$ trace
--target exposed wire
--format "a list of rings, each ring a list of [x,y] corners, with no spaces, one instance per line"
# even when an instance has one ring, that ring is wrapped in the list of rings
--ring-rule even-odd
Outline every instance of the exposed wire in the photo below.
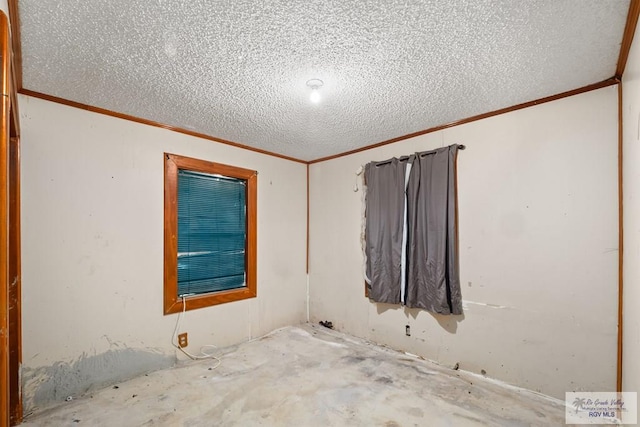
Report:
[[[193,360],[197,360],[212,359],[216,361],[216,364],[209,369],[214,369],[221,365],[221,359],[213,354],[205,352],[204,349],[208,348],[212,348],[217,349],[217,346],[210,344],[205,345],[200,348],[200,355],[194,355],[188,352],[177,344],[177,339],[179,328],[181,321],[182,317],[186,311],[186,303],[185,298],[186,297],[182,296],[182,301],[183,309],[178,315],[174,332],[171,342],[173,346],[179,350],[188,357]]]

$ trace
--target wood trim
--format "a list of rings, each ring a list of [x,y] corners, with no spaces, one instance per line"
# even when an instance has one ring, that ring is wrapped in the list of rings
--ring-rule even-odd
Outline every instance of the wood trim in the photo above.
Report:
[[[623,200],[623,92],[622,81],[618,85],[618,228],[619,234],[618,239],[619,243],[618,260],[618,326],[617,349],[617,375],[616,388],[617,392],[622,392],[623,366],[623,264],[624,245]]]
[[[2,118],[0,126],[0,427],[10,426],[9,353],[9,303],[8,299],[9,289],[8,277],[9,263],[8,251],[9,247],[8,177],[9,109],[9,71],[10,57],[8,20],[6,15],[0,11],[0,47],[1,65],[0,76],[2,88],[2,98],[0,114]]]
[[[9,158],[9,295],[9,351],[10,419],[11,425],[17,425],[22,422],[23,412],[22,396],[20,378],[20,373],[22,361],[22,350],[21,279],[21,239],[20,208],[21,204],[20,197],[20,139],[14,136],[10,139]]]
[[[7,162],[6,186],[8,202],[7,220],[8,224],[7,272],[8,300],[7,312],[8,318],[8,380],[9,394],[8,399],[9,407],[8,411],[10,425],[17,425],[22,422],[23,414],[23,407],[20,372],[22,360],[21,283],[21,240],[20,211],[20,143],[19,136],[20,132],[17,96],[18,81],[21,81],[21,64],[16,68],[15,61],[20,60],[19,23],[17,15],[17,0],[9,0],[9,14],[14,18],[9,20],[10,30],[8,37],[6,54],[3,46],[2,58],[9,63],[3,63],[3,69],[4,79],[3,83],[4,105],[9,110],[4,112],[9,122],[7,126],[8,134],[3,133],[3,138],[7,138],[7,152],[2,154],[8,156]],[[8,48],[9,41],[12,45],[12,49]]]
[[[14,80],[17,90],[22,89],[22,61],[21,42],[20,19],[19,13],[18,0],[8,0],[8,7],[11,32],[11,39],[13,58],[12,64],[14,68]]]
[[[239,148],[271,156],[295,162],[306,164],[306,161],[261,149],[197,132],[182,128],[165,124],[158,122],[121,113],[61,98],[22,88],[18,91],[21,94],[77,108],[96,113],[110,116],[134,122],[164,129],[183,134]]]
[[[177,193],[177,166],[167,154],[165,154],[164,167],[164,314],[172,313],[171,309],[175,304],[177,300]]]
[[[330,156],[325,157],[310,161],[309,164],[313,164],[338,158],[387,145],[393,143],[457,126],[480,120],[499,115],[522,109],[568,97],[617,84],[619,79],[611,78],[606,80],[569,91],[547,97],[501,109],[481,114],[446,124],[437,126],[409,134],[387,140],[367,146]]]
[[[628,13],[620,49],[615,75],[616,78],[621,79],[623,75],[634,36],[639,16],[640,16],[640,0],[631,0]]]
[[[569,91],[543,98],[485,113],[401,136],[363,147],[337,154],[307,161],[275,153],[192,131],[185,129],[164,124],[96,107],[22,88],[19,93],[29,96],[93,112],[165,129],[184,134],[264,154],[304,164],[313,164],[338,158],[408,139],[495,116],[568,97],[617,84],[620,79],[613,77],[606,80]]]
[[[183,169],[212,174],[217,174],[247,180],[247,245],[245,266],[247,287],[198,296],[187,297],[184,302],[186,310],[190,310],[255,297],[257,296],[257,171],[171,154],[165,152],[164,157],[165,170],[164,205],[164,315],[183,311],[183,301],[178,297],[177,274],[177,200],[178,196],[177,183],[178,170]]]
[[[310,240],[310,166],[308,163],[306,166],[306,270],[307,276],[309,273],[309,262]]]
[[[20,133],[19,115],[17,99],[17,94],[15,90],[15,85],[13,84],[10,86],[12,87],[10,95],[10,104],[9,119],[10,123],[9,127],[10,137],[19,137]]]
[[[15,58],[12,54],[10,66],[11,67],[10,80],[10,94],[9,92],[10,100],[10,137],[20,137],[19,111],[17,97],[17,84],[15,78],[15,72],[16,68],[14,62]]]

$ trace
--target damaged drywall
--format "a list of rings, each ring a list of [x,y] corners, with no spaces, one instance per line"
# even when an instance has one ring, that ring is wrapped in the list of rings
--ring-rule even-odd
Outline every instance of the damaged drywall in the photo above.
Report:
[[[76,360],[69,362],[57,362],[52,365],[35,368],[24,367],[22,373],[25,413],[29,412],[38,407],[43,407],[55,402],[60,402],[70,397],[75,397],[83,394],[92,389],[96,389],[149,372],[170,367],[176,363],[175,354],[167,355],[155,350],[147,350],[126,348],[109,350],[101,354],[89,355],[85,353]]]
[[[296,327],[282,328],[262,338],[218,350],[217,355],[224,359],[216,369],[214,361],[204,360],[149,374],[91,393],[91,397],[73,400],[51,411],[43,411],[25,419],[24,427],[65,426],[245,426],[424,426],[558,426],[564,424],[565,408],[563,400],[553,399],[460,370],[455,371],[428,361],[418,359],[318,325],[307,324]]]

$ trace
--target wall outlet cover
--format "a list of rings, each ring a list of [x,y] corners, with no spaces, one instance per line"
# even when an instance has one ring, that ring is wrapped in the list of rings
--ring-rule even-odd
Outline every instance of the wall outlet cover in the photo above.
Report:
[[[188,335],[186,332],[178,335],[178,343],[179,347],[183,348],[188,346]]]

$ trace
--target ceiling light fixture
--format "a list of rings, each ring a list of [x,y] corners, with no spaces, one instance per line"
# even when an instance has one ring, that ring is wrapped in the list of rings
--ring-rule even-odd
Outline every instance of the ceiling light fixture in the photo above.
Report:
[[[310,101],[313,103],[319,103],[320,99],[321,99],[319,91],[319,88],[323,86],[323,81],[319,79],[311,79],[306,82],[307,86],[311,88]]]

